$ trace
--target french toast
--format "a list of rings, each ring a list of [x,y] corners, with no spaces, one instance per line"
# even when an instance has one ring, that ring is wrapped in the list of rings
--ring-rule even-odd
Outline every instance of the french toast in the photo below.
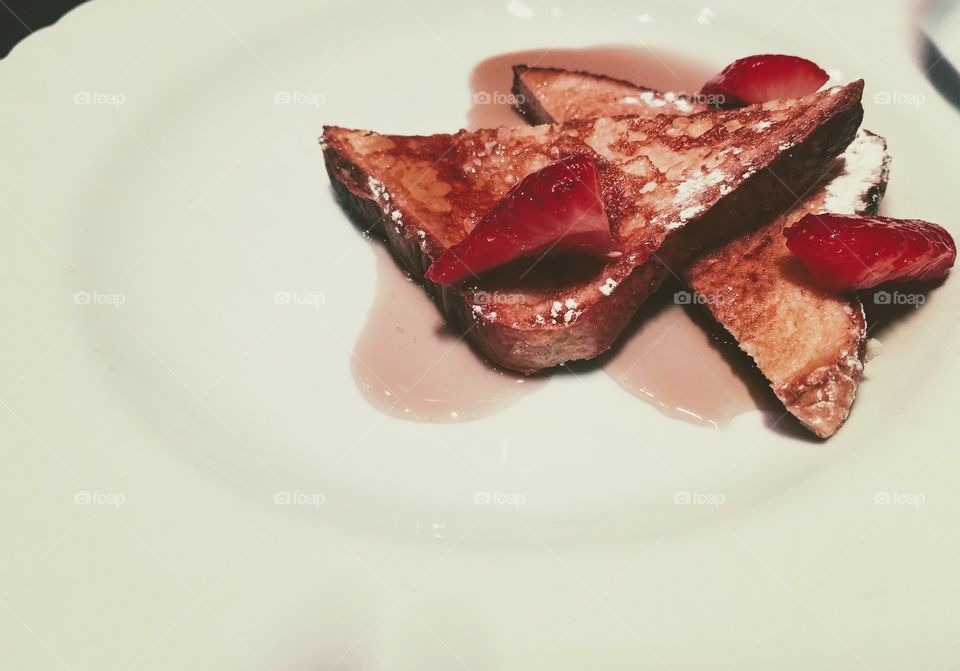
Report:
[[[863,373],[866,333],[862,304],[854,297],[837,295],[820,287],[787,248],[782,231],[808,213],[836,212],[862,215],[875,213],[886,187],[890,159],[883,137],[862,130],[821,183],[788,212],[759,229],[744,234],[694,260],[681,274],[718,322],[727,329],[770,382],[775,394],[801,423],[819,437],[828,437],[837,431],[847,417]],[[649,101],[662,100],[668,95],[599,75],[574,71],[520,66],[514,67],[514,90],[522,104],[518,110],[531,124],[607,115],[646,106],[649,113],[685,114],[674,106],[649,105]]]
[[[682,273],[692,289],[702,296],[713,317],[732,334],[744,351],[752,357],[788,411],[817,436],[825,438],[835,433],[847,418],[863,374],[866,343],[866,326],[862,304],[856,297],[839,295],[821,287],[786,246],[783,231],[807,213],[835,212],[863,215],[875,213],[886,186],[889,161],[884,138],[862,130],[837,162],[835,169],[824,183],[789,212],[764,228],[745,234],[697,259]]]
[[[686,115],[709,110],[707,105],[670,92],[663,93],[621,80],[582,71],[575,71],[552,68],[518,65],[514,67],[513,91],[516,107],[526,121],[534,125],[555,123],[574,118],[593,118],[605,116],[632,115],[652,118],[660,114]]]
[[[326,126],[321,140],[328,174],[341,203],[365,226],[381,230],[397,263],[423,284],[454,328],[466,333],[479,351],[497,365],[527,374],[572,360],[592,358],[609,348],[646,298],[674,269],[683,267],[699,251],[729,239],[751,224],[769,219],[793,204],[792,191],[803,192],[814,184],[852,140],[862,117],[862,81],[794,100],[755,105],[736,110],[704,111],[689,116],[609,117],[530,127],[487,129],[429,136],[400,136]],[[424,271],[448,248],[461,241],[518,180],[562,158],[582,153],[593,157],[599,169],[602,198],[622,254],[608,262],[581,258],[537,260],[530,264],[513,265],[455,285],[439,285],[423,280]]]

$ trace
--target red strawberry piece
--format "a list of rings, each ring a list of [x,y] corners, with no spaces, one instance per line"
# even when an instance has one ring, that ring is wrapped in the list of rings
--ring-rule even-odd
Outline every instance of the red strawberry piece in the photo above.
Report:
[[[819,283],[830,290],[843,291],[870,288],[889,281],[929,281],[943,278],[955,262],[956,246],[950,234],[939,226],[919,220],[828,214],[808,214],[784,231],[787,246],[803,263]]]
[[[464,240],[447,250],[428,269],[425,277],[439,284],[450,284],[523,257],[577,253],[601,257],[616,256],[617,241],[612,234],[601,196],[598,170],[592,158],[583,153],[560,160],[527,176],[509,191],[481,220]]]
[[[715,96],[717,106],[731,108],[778,99],[798,98],[814,93],[829,79],[827,73],[814,63],[799,57],[784,55],[756,55],[740,59],[729,65],[719,74],[702,87],[701,96]]]

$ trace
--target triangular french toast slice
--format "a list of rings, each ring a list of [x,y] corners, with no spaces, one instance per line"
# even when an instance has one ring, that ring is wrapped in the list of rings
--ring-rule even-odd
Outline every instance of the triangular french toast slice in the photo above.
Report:
[[[682,273],[692,289],[702,296],[714,318],[732,334],[744,351],[752,357],[788,411],[817,436],[825,438],[835,433],[847,418],[863,375],[867,336],[863,306],[856,297],[839,295],[818,286],[798,258],[787,249],[783,231],[808,213],[875,214],[886,186],[889,164],[884,138],[862,130],[838,161],[828,177],[798,205],[763,228],[749,232],[699,257]]]
[[[518,65],[513,67],[514,75],[513,92],[518,110],[530,124],[556,123],[575,118],[594,118],[604,116],[632,115],[651,118],[660,114],[686,115],[709,110],[707,105],[670,92],[664,93],[625,81],[591,73],[553,68]]]
[[[833,435],[847,417],[863,373],[866,334],[862,303],[854,297],[836,295],[819,287],[786,247],[783,230],[809,212],[875,214],[886,187],[890,159],[883,137],[862,130],[835,163],[828,175],[796,206],[764,227],[744,234],[696,259],[682,274],[692,289],[700,294],[706,307],[753,359],[789,412],[820,438]],[[659,102],[683,98],[591,73],[548,68],[514,67],[514,90],[521,114],[532,124],[614,115],[628,108],[639,114],[689,114],[685,110]]]
[[[696,252],[730,238],[752,223],[767,220],[792,203],[791,192],[809,189],[853,138],[862,116],[862,81],[792,101],[781,101],[729,111],[707,111],[688,117],[604,118],[533,127],[489,129],[429,136],[383,135],[367,131],[326,126],[321,141],[330,178],[341,201],[367,225],[381,225],[394,258],[419,281],[426,269],[446,249],[462,240],[489,209],[519,180],[558,159],[583,152],[595,158],[599,169],[602,198],[622,255],[602,263],[587,258],[541,260],[502,268],[474,281],[444,286],[424,284],[454,327],[467,333],[478,349],[497,365],[528,373],[578,359],[589,359],[608,349],[642,303],[673,269],[684,267]]]

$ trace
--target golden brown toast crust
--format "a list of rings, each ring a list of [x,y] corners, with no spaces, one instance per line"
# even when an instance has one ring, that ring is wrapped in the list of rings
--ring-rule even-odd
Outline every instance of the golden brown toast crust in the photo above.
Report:
[[[515,65],[513,69],[514,78],[512,88],[516,109],[527,122],[533,125],[558,123],[576,118],[594,118],[604,116],[632,115],[649,118],[662,114],[675,115],[686,115],[709,110],[707,105],[689,100],[683,96],[648,89],[626,81],[587,72],[521,65]],[[583,95],[586,89],[590,95]]]
[[[736,338],[741,348],[752,356],[787,409],[815,434],[826,438],[837,431],[847,417],[861,379],[866,342],[866,327],[861,302],[855,298],[836,295],[819,287],[800,262],[786,247],[783,230],[810,212],[875,213],[886,186],[890,160],[884,139],[863,130],[839,160],[829,178],[800,204],[765,228],[743,235],[696,260],[684,274],[691,287],[700,294],[713,316]]]
[[[781,231],[808,212],[875,213],[885,189],[890,165],[884,139],[863,130],[843,155],[838,158],[827,179],[794,208],[763,228],[745,234],[699,258],[683,273],[691,288],[698,292],[715,318],[736,338],[742,349],[752,356],[787,409],[820,438],[832,435],[846,419],[862,377],[865,342],[865,326],[862,306],[857,298],[836,296],[819,288],[787,248]],[[619,98],[650,99],[650,90],[608,77],[581,72],[520,66],[515,69],[514,93],[523,92],[524,116],[534,122],[550,119],[565,120],[607,114],[623,108]],[[598,100],[617,100],[605,108]],[[655,113],[664,107],[658,104],[648,110]],[[684,113],[669,107],[668,113]]]
[[[522,177],[560,158],[584,151],[597,159],[605,206],[624,255],[606,264],[542,262],[533,274],[505,271],[454,287],[427,286],[447,316],[496,364],[528,373],[571,360],[592,358],[608,348],[646,297],[659,285],[671,267],[680,268],[699,249],[731,237],[745,226],[789,205],[789,189],[805,190],[852,139],[861,117],[862,81],[796,101],[683,117],[609,118],[519,129],[491,129],[425,137],[388,136],[327,126],[322,140],[328,172],[347,208],[372,220],[374,211],[361,201],[372,201],[383,214],[383,228],[392,251],[400,263],[417,278],[442,251],[462,239],[491,207]],[[500,297],[492,302],[476,300],[479,295]]]

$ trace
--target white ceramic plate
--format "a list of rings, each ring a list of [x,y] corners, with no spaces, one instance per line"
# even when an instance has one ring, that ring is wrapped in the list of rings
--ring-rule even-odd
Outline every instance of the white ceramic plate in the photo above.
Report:
[[[664,418],[599,374],[559,377],[499,415],[468,423],[429,425],[386,418],[360,398],[348,362],[375,290],[374,252],[334,204],[316,141],[324,122],[412,134],[456,129],[467,123],[470,72],[485,57],[526,49],[631,44],[702,75],[746,53],[781,52],[810,56],[841,79],[866,78],[866,126],[888,137],[895,162],[885,212],[954,225],[958,119],[927,83],[912,58],[909,9],[897,3],[677,3],[657,2],[357,3],[97,0],[24,42],[0,66],[2,121],[0,290],[7,316],[0,358],[4,560],[0,565],[0,636],[9,668],[499,668],[950,668],[960,662],[957,564],[960,548],[953,469],[960,467],[952,415],[960,363],[956,324],[960,285],[951,281],[883,336],[884,354],[870,364],[853,417],[827,445],[768,430],[759,411],[718,432]],[[320,308],[275,304],[278,290],[324,296]],[[523,505],[476,505],[476,492],[500,492]]]

